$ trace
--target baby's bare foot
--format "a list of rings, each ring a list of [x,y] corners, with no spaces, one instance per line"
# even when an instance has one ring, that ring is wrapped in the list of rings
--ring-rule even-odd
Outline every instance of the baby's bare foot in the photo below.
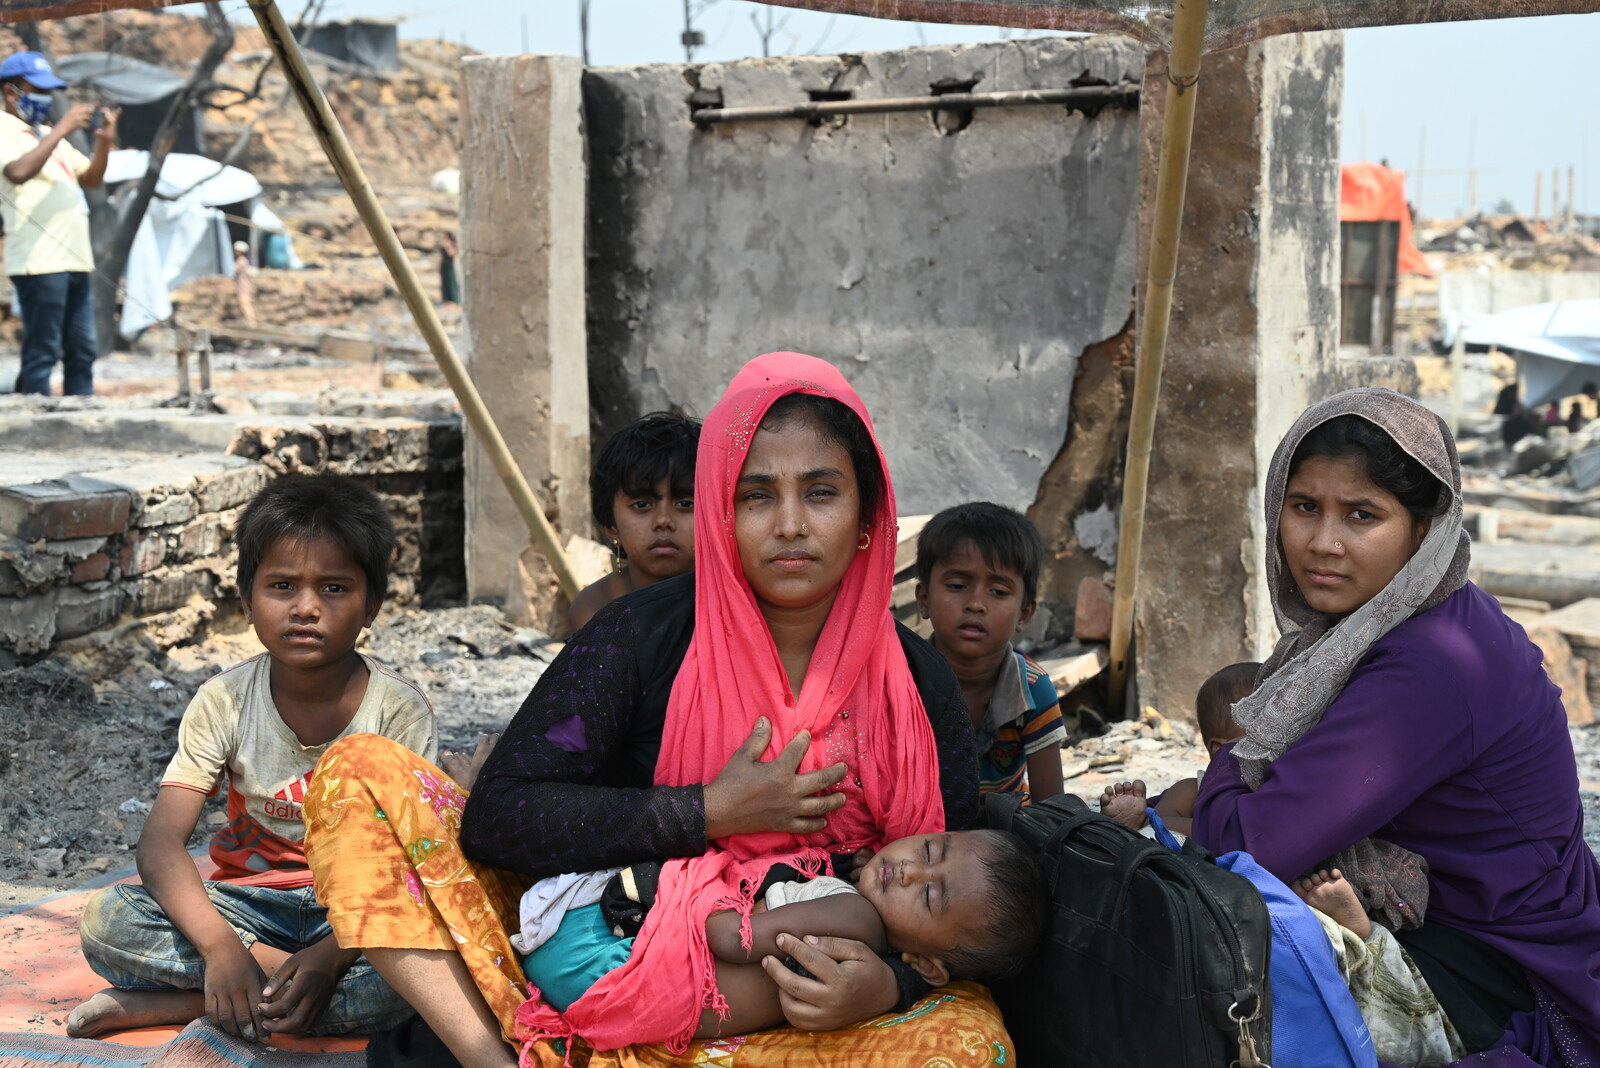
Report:
[[[1132,782],[1120,782],[1107,787],[1100,800],[1101,812],[1132,830],[1140,830],[1147,823],[1146,787],[1143,781],[1137,780]]]
[[[1372,927],[1371,920],[1362,906],[1354,888],[1337,869],[1316,872],[1292,883],[1291,889],[1306,903],[1329,917],[1364,940],[1370,936]]]
[[[203,993],[196,991],[160,990],[134,990],[109,988],[99,992],[75,1007],[67,1017],[66,1032],[72,1038],[88,1038],[111,1032],[168,1024],[186,1024],[204,1015]]]
[[[1112,784],[1106,787],[1100,800],[1103,812],[1106,805],[1119,796],[1132,795],[1142,799],[1146,796],[1146,785],[1141,779],[1129,782],[1125,781]]]

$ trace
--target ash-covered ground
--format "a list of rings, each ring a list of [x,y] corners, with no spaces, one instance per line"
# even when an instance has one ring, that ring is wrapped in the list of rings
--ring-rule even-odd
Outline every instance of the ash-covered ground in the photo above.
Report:
[[[202,644],[164,654],[132,642],[52,657],[29,666],[0,673],[0,906],[32,899],[132,864],[134,846],[175,745],[178,722],[198,686],[219,671],[262,650],[251,632],[240,625],[230,632],[216,633]],[[510,719],[556,650],[540,632],[507,626],[497,608],[481,606],[386,614],[362,648],[398,668],[425,689],[438,713],[442,748],[471,751],[480,732],[498,730]],[[222,818],[224,798],[213,799],[191,845],[201,845]]]
[[[202,644],[162,653],[132,641],[59,654],[29,666],[0,672],[0,907],[34,899],[131,865],[135,843],[175,744],[178,721],[196,688],[213,674],[261,650],[243,624],[216,632]],[[480,733],[504,727],[558,648],[537,631],[509,626],[495,608],[478,606],[430,611],[398,611],[383,617],[363,648],[406,673],[428,693],[439,716],[443,748],[470,751]],[[1204,766],[1205,756],[1188,727],[1152,721],[1115,724],[1102,735],[1080,738],[1062,753],[1067,790],[1094,800],[1109,782],[1142,777],[1154,792]],[[1600,734],[1599,727],[1572,728],[1580,781],[1586,785],[1586,829],[1591,846],[1600,850]],[[191,845],[199,846],[222,819],[222,798],[212,801]]]

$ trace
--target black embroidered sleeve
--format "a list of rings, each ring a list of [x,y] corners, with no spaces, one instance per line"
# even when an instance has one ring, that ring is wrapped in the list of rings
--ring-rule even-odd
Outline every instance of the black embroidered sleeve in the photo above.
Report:
[[[628,754],[659,745],[659,724],[651,737],[642,737],[637,715],[644,698],[627,607],[613,601],[567,644],[527,697],[482,770],[463,816],[462,843],[468,855],[485,864],[538,878],[660,859],[700,855],[705,850],[703,786],[674,787],[625,785]]]

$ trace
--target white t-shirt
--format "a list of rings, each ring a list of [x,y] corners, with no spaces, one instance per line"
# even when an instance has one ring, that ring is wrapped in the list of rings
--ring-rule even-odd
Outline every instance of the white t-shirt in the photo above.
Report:
[[[89,236],[88,207],[77,179],[90,166],[90,160],[63,139],[35,177],[17,186],[0,174],[0,212],[5,228],[5,263],[7,275],[39,274],[93,271],[93,255]],[[30,125],[8,112],[0,111],[0,169],[36,148],[51,127],[40,126],[38,136]]]
[[[178,747],[160,783],[214,794],[227,771],[229,822],[214,835],[210,850],[220,878],[281,887],[310,885],[311,879],[302,848],[305,832],[302,805],[314,767],[331,743],[305,747],[280,717],[270,694],[270,654],[263,653],[208,680],[200,687],[179,725]],[[437,723],[429,700],[415,685],[376,659],[362,656],[369,672],[366,693],[354,717],[339,737],[368,733],[386,736],[431,761],[437,761]]]
[[[828,876],[820,876],[807,880],[773,883],[767,890],[763,898],[769,910],[778,908],[784,905],[813,900],[841,894],[860,894],[855,886],[844,880]]]

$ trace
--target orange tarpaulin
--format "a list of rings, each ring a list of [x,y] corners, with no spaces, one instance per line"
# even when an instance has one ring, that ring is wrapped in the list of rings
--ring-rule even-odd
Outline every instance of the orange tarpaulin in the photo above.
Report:
[[[1352,163],[1342,165],[1340,209],[1339,216],[1341,222],[1397,221],[1400,225],[1400,241],[1398,253],[1398,267],[1401,272],[1432,277],[1435,273],[1413,241],[1411,215],[1405,196],[1405,173],[1376,163]]]

